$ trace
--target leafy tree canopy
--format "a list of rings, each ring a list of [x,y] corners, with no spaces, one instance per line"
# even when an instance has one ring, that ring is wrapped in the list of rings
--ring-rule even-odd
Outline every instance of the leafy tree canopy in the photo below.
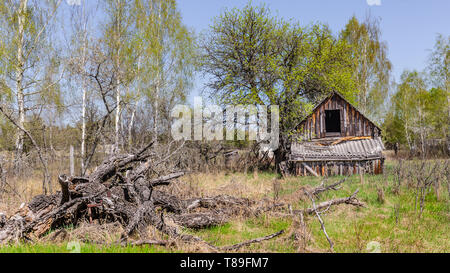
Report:
[[[298,23],[284,20],[270,14],[270,10],[263,6],[255,7],[248,3],[242,10],[237,9],[227,10],[214,20],[209,33],[202,38],[201,49],[203,54],[201,59],[203,71],[208,75],[210,80],[207,85],[213,98],[223,104],[246,104],[279,105],[280,109],[280,134],[285,135],[292,131],[299,122],[311,109],[311,105],[318,101],[334,90],[341,93],[353,103],[356,98],[355,83],[352,77],[352,55],[351,48],[345,40],[334,37],[327,26],[319,23],[306,26],[302,26]]]

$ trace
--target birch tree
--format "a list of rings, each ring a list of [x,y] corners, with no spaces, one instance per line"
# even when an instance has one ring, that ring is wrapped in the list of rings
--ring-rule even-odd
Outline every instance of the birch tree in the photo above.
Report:
[[[404,71],[401,76],[401,81],[397,88],[397,90],[392,99],[393,101],[393,107],[396,118],[400,120],[406,143],[410,151],[415,152],[416,150],[417,143],[420,144],[420,151],[423,156],[425,153],[425,141],[430,131],[428,119],[427,102],[428,104],[428,94],[423,76],[419,72],[413,71]]]
[[[26,130],[26,120],[27,112],[43,106],[37,104],[44,93],[52,89],[55,83],[50,79],[47,68],[55,64],[48,61],[53,58],[44,58],[49,55],[43,52],[49,48],[46,38],[56,12],[62,0],[51,1],[9,0],[0,2],[0,30],[2,38],[1,45],[0,65],[5,68],[6,73],[1,75],[2,79],[2,92],[11,92],[13,99],[9,105],[2,105],[2,112],[14,125],[17,129],[17,135],[15,144],[16,152],[15,164],[18,171],[22,169],[22,155],[24,151],[24,137],[29,137],[38,152],[45,170],[47,168],[45,158],[37,144],[32,138],[32,134]],[[43,186],[45,193],[49,187],[48,175],[45,175]]]
[[[429,62],[428,69],[429,69],[431,78],[435,87],[444,90],[447,104],[447,119],[446,126],[443,127],[445,136],[447,141],[448,153],[450,153],[450,134],[448,129],[450,126],[450,36],[445,36],[441,34],[437,34],[435,45],[429,57]]]
[[[139,74],[137,78],[139,83],[138,87],[148,102],[152,103],[153,117],[153,140],[157,145],[158,141],[158,136],[164,130],[161,125],[162,121],[169,123],[169,111],[173,105],[186,99],[186,95],[191,85],[194,68],[194,40],[193,33],[189,31],[187,27],[182,24],[181,17],[174,0],[135,0],[133,6],[134,22],[134,26],[136,33],[134,47],[138,50],[139,60]]]
[[[72,47],[68,50],[71,54],[70,58],[74,59],[70,63],[78,67],[72,71],[77,78],[77,85],[81,87],[81,95],[82,99],[81,106],[81,143],[80,147],[81,169],[81,174],[84,174],[86,170],[85,158],[86,158],[87,110],[88,99],[87,70],[89,43],[91,37],[89,28],[91,19],[93,12],[88,9],[88,5],[86,0],[83,0],[79,6],[75,5],[72,7],[71,22],[72,30],[73,34],[70,40]]]
[[[104,44],[112,61],[113,65],[115,81],[114,83],[116,106],[114,121],[114,152],[118,151],[120,143],[121,118],[122,106],[122,88],[129,84],[129,75],[132,74],[132,70],[128,67],[133,63],[131,50],[129,37],[130,37],[129,29],[131,20],[130,9],[130,1],[124,0],[106,0],[106,7],[105,11],[107,15],[108,20],[105,26],[105,31],[103,39]]]
[[[340,37],[348,42],[352,47],[353,71],[353,75],[359,92],[357,102],[360,110],[370,117],[376,120],[381,120],[380,109],[387,97],[391,79],[390,75],[392,66],[387,56],[387,44],[381,40],[381,32],[379,22],[369,14],[363,22],[359,22],[357,18],[353,16],[341,32]]]

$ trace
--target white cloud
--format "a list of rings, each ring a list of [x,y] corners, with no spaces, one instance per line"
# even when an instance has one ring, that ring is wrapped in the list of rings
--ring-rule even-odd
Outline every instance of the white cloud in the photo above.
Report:
[[[67,0],[67,4],[72,6],[73,5],[81,5],[81,0]]]
[[[380,6],[381,4],[381,0],[366,0],[367,4],[371,6]]]

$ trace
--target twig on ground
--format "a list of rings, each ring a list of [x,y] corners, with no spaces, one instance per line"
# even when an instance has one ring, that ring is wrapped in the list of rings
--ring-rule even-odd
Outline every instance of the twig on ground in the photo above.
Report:
[[[317,208],[314,199],[310,193],[306,191],[306,193],[311,200],[312,201],[314,213],[315,213],[318,219],[321,226],[322,230],[326,237],[330,245],[330,251],[333,252],[334,252],[334,244],[330,238],[329,237],[325,228],[324,223],[321,217],[319,211],[318,213]]]

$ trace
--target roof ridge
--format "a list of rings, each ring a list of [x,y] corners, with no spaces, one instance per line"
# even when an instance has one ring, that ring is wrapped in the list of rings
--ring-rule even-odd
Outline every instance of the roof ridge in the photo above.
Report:
[[[310,114],[309,114],[298,123],[296,127],[297,127],[312,115],[318,107],[324,103],[327,100],[331,98],[335,95],[337,95],[352,107],[360,114],[370,122],[381,131],[381,129],[378,125],[378,124],[374,122],[369,118],[366,115],[366,114],[361,111],[344,97],[340,92],[333,90],[331,93],[315,105]]]

